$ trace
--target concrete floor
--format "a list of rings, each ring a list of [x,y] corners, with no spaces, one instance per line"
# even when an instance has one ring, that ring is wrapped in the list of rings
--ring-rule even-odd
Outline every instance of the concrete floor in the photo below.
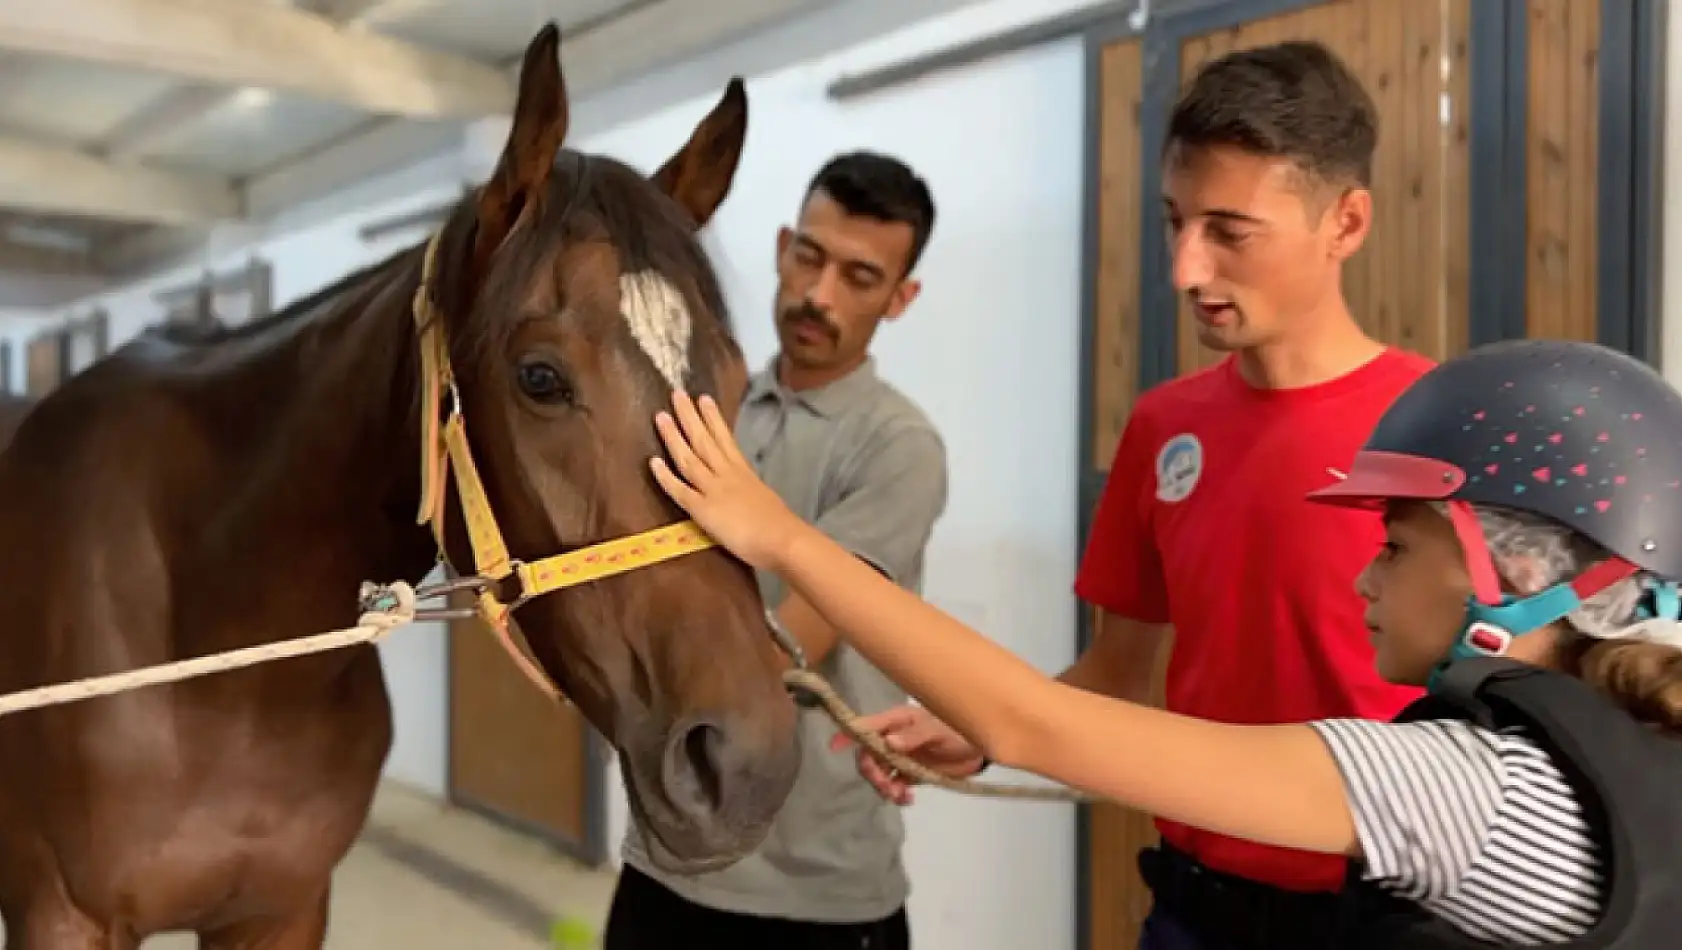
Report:
[[[539,841],[508,830],[492,822],[388,783],[379,793],[365,835],[337,870],[327,950],[555,950],[547,935],[553,919],[571,917],[599,935],[610,901],[615,873],[585,869]],[[194,950],[197,941],[189,934],[167,934],[145,941],[142,950]],[[589,950],[597,943],[566,944],[565,950]]]

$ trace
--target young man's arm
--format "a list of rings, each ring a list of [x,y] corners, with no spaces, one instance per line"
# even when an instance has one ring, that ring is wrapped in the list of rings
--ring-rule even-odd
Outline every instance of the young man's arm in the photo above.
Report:
[[[1141,704],[1151,704],[1153,674],[1170,639],[1170,628],[1167,624],[1143,622],[1105,610],[1098,610],[1093,640],[1075,662],[1057,678],[1065,684],[1096,693]]]
[[[1167,584],[1150,517],[1156,485],[1155,460],[1159,447],[1148,416],[1134,411],[1120,439],[1093,520],[1074,588],[1085,609],[1097,608],[1092,641],[1074,663],[1058,677],[1064,683],[1098,694],[1145,704],[1150,702],[1153,675],[1169,639]]]
[[[1147,704],[1152,698],[1153,676],[1163,650],[1169,648],[1167,590],[1149,514],[1155,487],[1154,460],[1159,448],[1148,421],[1136,411],[1130,419],[1114,456],[1102,496],[1097,507],[1075,585],[1083,609],[1099,608],[1093,640],[1075,662],[1057,678],[1070,686],[1101,695]],[[896,732],[904,753],[954,778],[969,777],[990,764],[974,744],[926,711],[902,707],[860,721],[866,729]],[[894,775],[867,753],[859,752],[859,770],[887,799],[905,804],[910,801],[909,781]],[[838,739],[835,748],[846,748],[849,742]]]
[[[946,455],[942,441],[934,429],[902,423],[866,445],[858,457],[848,460],[844,496],[814,521],[816,528],[898,585],[919,560],[946,503],[948,487]],[[838,640],[836,632],[817,610],[792,590],[774,612],[779,623],[801,645],[808,663],[815,666],[828,656]]]

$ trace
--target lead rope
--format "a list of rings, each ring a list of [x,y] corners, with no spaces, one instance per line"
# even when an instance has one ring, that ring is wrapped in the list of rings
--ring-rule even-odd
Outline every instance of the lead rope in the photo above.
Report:
[[[419,620],[455,619],[454,611],[417,611],[417,602],[460,588],[459,580],[416,589],[404,581],[385,585],[363,583],[360,594],[361,616],[354,627],[35,688],[0,695],[0,716],[196,678],[211,674],[360,645],[377,643],[395,630]],[[859,717],[820,673],[796,667],[783,673],[784,685],[810,695],[843,732],[901,774],[919,782],[966,795],[1025,800],[1077,802],[1101,801],[1067,788],[993,784],[944,776],[887,747],[881,736],[857,725]]]
[[[832,685],[818,673],[809,669],[797,668],[783,672],[784,685],[806,692],[812,696],[841,730],[901,775],[925,784],[962,794],[983,797],[1057,802],[1096,803],[1109,801],[1062,786],[1036,786],[1003,784],[951,778],[924,766],[912,759],[889,748],[881,736],[858,725],[859,716],[839,695]]]
[[[416,619],[417,594],[410,585],[400,582],[384,587],[367,583],[362,586],[363,613],[355,627],[233,650],[111,674],[33,688],[0,696],[0,716],[204,676],[215,673],[374,642]]]

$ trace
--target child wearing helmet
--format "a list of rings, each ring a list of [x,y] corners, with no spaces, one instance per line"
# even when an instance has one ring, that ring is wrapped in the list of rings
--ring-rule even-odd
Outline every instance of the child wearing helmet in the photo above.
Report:
[[[1385,679],[1430,688],[1393,723],[1343,719],[1301,724],[1228,724],[1195,719],[1083,692],[1053,680],[877,574],[789,514],[740,456],[715,406],[674,396],[675,415],[657,421],[677,471],[655,460],[655,478],[715,538],[756,567],[777,571],[829,619],[853,646],[996,760],[1183,823],[1264,843],[1350,856],[1347,926],[1335,946],[1364,948],[1569,947],[1644,950],[1675,946],[1673,917],[1682,900],[1681,866],[1682,704],[1682,398],[1650,368],[1623,354],[1584,342],[1522,340],[1484,346],[1434,368],[1396,399],[1348,470],[1312,496],[1325,504],[1382,506],[1388,537],[1357,582]]]

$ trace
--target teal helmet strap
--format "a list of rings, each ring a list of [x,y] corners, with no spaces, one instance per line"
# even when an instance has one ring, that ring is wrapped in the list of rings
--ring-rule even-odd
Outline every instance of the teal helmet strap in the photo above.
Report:
[[[1521,597],[1503,593],[1477,517],[1468,504],[1457,500],[1447,502],[1451,519],[1468,560],[1468,569],[1474,584],[1474,595],[1468,599],[1465,622],[1446,656],[1435,666],[1426,686],[1434,690],[1444,669],[1453,662],[1474,657],[1505,654],[1515,637],[1567,617],[1587,599],[1638,572],[1638,566],[1617,556],[1595,563],[1568,582],[1557,583],[1537,593]],[[1656,617],[1678,619],[1682,601],[1675,582],[1648,581],[1644,585],[1645,590],[1638,613],[1645,619]]]
[[[1673,622],[1682,622],[1682,594],[1679,594],[1679,584],[1674,581],[1661,581],[1649,576],[1643,580],[1644,595],[1637,608],[1637,620],[1665,620]]]
[[[1560,583],[1528,597],[1503,596],[1499,604],[1483,604],[1476,596],[1468,598],[1465,621],[1448,654],[1434,668],[1427,686],[1434,689],[1442,672],[1453,662],[1476,657],[1504,655],[1516,636],[1566,617],[1581,606],[1581,598],[1568,583]]]

